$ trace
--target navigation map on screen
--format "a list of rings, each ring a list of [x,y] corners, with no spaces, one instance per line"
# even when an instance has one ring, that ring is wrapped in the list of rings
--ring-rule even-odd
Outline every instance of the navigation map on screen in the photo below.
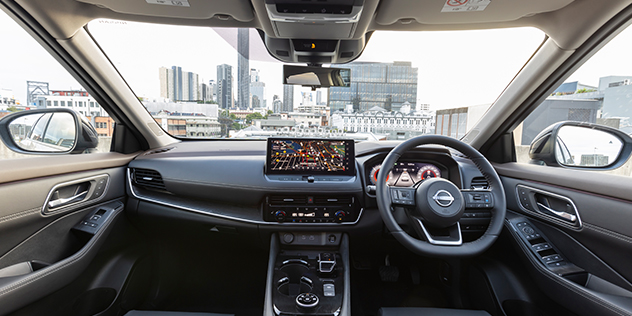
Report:
[[[350,170],[350,158],[354,155],[348,151],[353,150],[352,142],[348,140],[321,140],[299,139],[269,139],[268,162],[268,171],[279,171],[291,173],[306,173],[333,174],[345,174]]]

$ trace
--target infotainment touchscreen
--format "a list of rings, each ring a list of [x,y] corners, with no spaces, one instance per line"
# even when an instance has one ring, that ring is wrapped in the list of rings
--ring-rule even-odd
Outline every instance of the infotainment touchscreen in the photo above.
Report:
[[[268,138],[267,149],[267,160],[266,173],[271,174],[342,175],[354,175],[355,171],[355,165],[354,144],[353,140],[329,139],[276,138]]]

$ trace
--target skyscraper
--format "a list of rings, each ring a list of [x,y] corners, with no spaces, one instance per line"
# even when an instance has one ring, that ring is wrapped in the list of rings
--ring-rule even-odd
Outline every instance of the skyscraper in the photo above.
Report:
[[[275,113],[280,113],[282,112],[283,102],[280,100],[278,95],[274,95],[273,98],[272,105],[274,114]]]
[[[286,113],[291,112],[293,112],[294,106],[293,107],[294,86],[292,85],[284,85],[283,92],[283,106],[282,111]]]
[[[259,81],[259,71],[255,69],[250,69],[250,79],[251,107],[253,108],[264,107],[266,106],[264,98],[265,88],[265,83]]]
[[[168,99],[172,101],[197,101],[199,98],[199,75],[192,72],[182,71],[182,68],[177,66],[172,66],[171,69],[164,67],[159,67],[160,92],[160,96]]]
[[[351,69],[351,80],[350,87],[329,87],[328,104],[332,113],[338,111],[344,110],[346,105],[353,104],[354,111],[359,112],[363,112],[376,106],[381,107],[388,111],[397,111],[406,102],[410,103],[411,108],[416,109],[417,95],[418,68],[412,66],[412,62],[377,63],[373,62],[355,62],[344,66]]]
[[[249,70],[250,72],[249,63],[249,29],[245,28],[239,28],[238,31],[238,107],[241,109],[246,109],[250,107],[250,81]]]
[[[227,109],[232,108],[233,103],[232,90],[232,66],[226,64],[222,64],[217,66],[217,100],[219,107],[223,109]]]

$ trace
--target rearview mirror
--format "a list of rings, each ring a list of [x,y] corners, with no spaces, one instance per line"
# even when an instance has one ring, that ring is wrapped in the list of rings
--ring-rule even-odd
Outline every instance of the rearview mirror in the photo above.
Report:
[[[296,66],[284,65],[284,84],[308,86],[314,88],[329,87],[333,86],[344,87],[350,87],[350,69],[346,68],[328,68],[309,66]]]
[[[89,149],[95,148],[98,144],[98,135],[96,131],[88,121],[75,112],[69,109],[56,108],[16,112],[0,119],[0,137],[6,146],[14,152],[26,154],[73,154],[82,153]]]
[[[619,130],[601,125],[589,123],[568,121],[554,124],[542,131],[531,144],[529,152],[531,163],[544,165],[586,169],[597,168],[606,170],[618,168],[626,162],[632,152],[632,138]]]

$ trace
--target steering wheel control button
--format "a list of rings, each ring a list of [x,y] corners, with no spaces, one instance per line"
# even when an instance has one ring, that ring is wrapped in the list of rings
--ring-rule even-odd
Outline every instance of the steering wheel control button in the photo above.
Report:
[[[415,204],[414,199],[415,189],[405,188],[391,188],[390,191],[391,189],[392,202],[397,204],[404,205],[413,205]]]
[[[493,198],[490,192],[480,192],[472,191],[470,192],[463,192],[463,196],[466,201],[466,208],[470,209],[473,208],[484,209],[493,207]]]
[[[296,304],[301,308],[309,309],[317,306],[319,302],[319,300],[318,296],[312,293],[300,293],[296,298]]]

